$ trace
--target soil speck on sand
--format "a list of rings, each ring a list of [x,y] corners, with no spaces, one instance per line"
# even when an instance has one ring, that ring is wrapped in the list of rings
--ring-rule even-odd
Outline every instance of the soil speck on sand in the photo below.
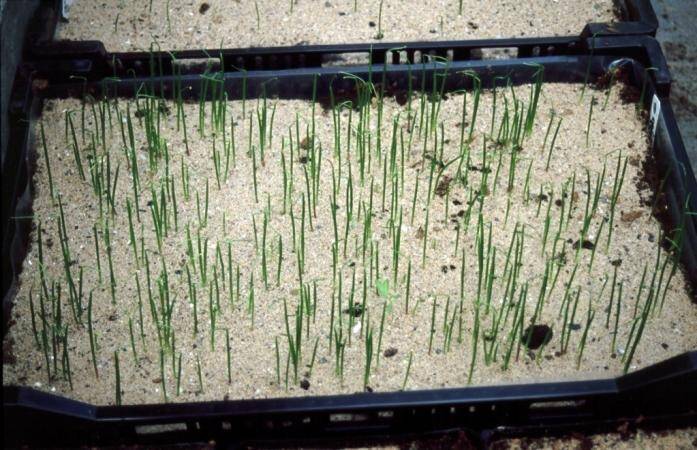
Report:
[[[435,191],[438,196],[443,197],[448,193],[452,179],[452,178],[446,175],[444,175],[438,184]]]
[[[595,243],[589,240],[585,239],[581,242],[582,241],[578,240],[573,243],[573,249],[578,250],[579,246],[584,249],[591,250],[595,249]]]
[[[385,357],[389,358],[394,356],[398,353],[398,349],[394,347],[389,347],[383,353]]]
[[[629,223],[630,223],[638,219],[642,216],[643,212],[639,210],[635,210],[633,211],[625,212],[621,212],[621,218],[622,222]]]
[[[363,313],[363,306],[360,302],[355,302],[353,306],[348,308],[343,311],[345,312],[343,313],[352,315],[357,318],[361,316]]]
[[[537,324],[539,325],[528,326],[524,331],[521,337],[523,344],[527,346],[530,350],[535,350],[550,342],[553,336],[553,331],[549,326],[542,324]]]

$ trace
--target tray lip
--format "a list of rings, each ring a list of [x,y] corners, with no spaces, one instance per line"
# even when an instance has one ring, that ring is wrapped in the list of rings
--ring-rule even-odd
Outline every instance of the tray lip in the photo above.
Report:
[[[454,428],[464,430],[482,447],[493,438],[535,435],[557,436],[582,431],[616,431],[617,424],[639,428],[666,429],[697,423],[697,399],[688,395],[697,385],[697,350],[674,357],[639,371],[613,379],[525,385],[506,385],[372,394],[366,393],[332,396],[115,406],[95,406],[25,387],[3,386],[3,410],[6,429],[5,442],[10,444],[27,443],[26,436],[19,436],[12,426],[28,416],[44,421],[46,428],[55,434],[65,426],[85,432],[84,443],[128,443],[153,444],[152,439],[164,439],[160,443],[220,440],[220,442],[307,442],[311,440],[349,441],[359,439],[382,438],[387,434],[391,439],[425,433],[442,433]],[[335,416],[363,416],[375,427],[358,436],[346,434],[346,430],[328,428]],[[138,435],[138,428],[173,424],[185,426],[184,432],[168,436]],[[418,424],[413,420],[446,419],[456,412],[457,420],[442,429],[435,423]],[[71,436],[49,442],[34,434],[28,442],[51,446],[71,441]],[[295,423],[286,431],[260,429],[271,423],[280,424],[285,422]],[[379,419],[387,411],[395,419],[391,424]],[[649,414],[656,403],[663,403],[655,418]],[[641,380],[644,371],[658,372],[649,380]],[[532,387],[538,396],[528,395]],[[301,425],[308,423],[315,424],[316,428]],[[498,391],[506,395],[490,395]]]
[[[629,21],[620,21],[613,23],[591,23],[586,26],[582,34],[591,35],[595,34],[610,35],[646,35],[654,37],[659,27],[659,21],[656,13],[650,0],[625,0],[624,4],[620,6],[625,8],[630,17]],[[620,28],[616,28],[617,24],[621,24]]]
[[[424,391],[395,392],[376,394],[366,394],[335,396],[302,397],[290,399],[272,399],[272,404],[277,403],[288,408],[298,402],[311,405],[319,399],[333,403],[347,398],[376,399],[398,397],[402,394],[432,396],[454,394],[455,392],[472,394],[478,392],[484,392],[488,389],[521,390],[549,389],[556,398],[568,398],[558,393],[559,388],[570,383],[579,383],[579,389],[573,395],[582,395],[583,388],[593,392],[585,393],[612,397],[641,387],[640,372],[659,371],[658,367],[670,360],[665,360],[645,369],[612,379],[593,379],[574,382],[553,382],[534,384],[480,386],[446,389],[435,389]],[[96,406],[74,401],[58,395],[56,402],[50,402],[59,413],[65,413],[84,418],[92,416],[96,420],[122,424],[129,421],[128,417],[123,415],[124,412],[137,412],[143,408],[155,411],[175,407],[185,410],[191,409],[192,405],[207,406],[213,409],[213,416],[229,414],[216,409],[232,403],[228,402],[201,402],[159,405],[144,405],[116,407],[112,406]],[[48,402],[54,396],[26,387],[3,386],[3,409],[35,405],[43,399]],[[674,357],[686,364],[685,369],[693,381],[693,385],[697,385],[697,350]],[[611,46],[615,40],[617,53],[622,49],[621,44],[630,41],[638,41],[637,47],[645,46],[653,40],[649,38],[610,38],[599,40],[603,47]],[[365,407],[387,407],[386,403],[379,402]],[[411,407],[396,401],[389,407]],[[452,403],[453,397],[440,401],[439,405]],[[259,414],[278,414],[285,411],[263,411]],[[674,145],[681,146],[682,142],[678,133]],[[493,398],[489,401],[514,400],[510,398]],[[250,403],[233,403],[233,405],[249,407]],[[659,98],[669,106],[671,102],[663,96]],[[529,402],[536,400],[529,397],[523,401]],[[333,409],[341,409],[337,404],[332,404]],[[240,402],[258,402],[258,400],[244,400]],[[299,408],[300,411],[313,411],[307,408]],[[80,414],[75,412],[75,407],[79,407]],[[487,402],[480,398],[479,402]],[[62,405],[71,407],[66,409]],[[314,408],[319,408],[315,403]]]
[[[483,59],[472,53],[489,49],[514,49],[516,54],[505,59],[490,59],[490,64],[495,65],[507,60],[518,60],[524,58],[605,53],[633,57],[656,69],[651,75],[660,93],[667,96],[670,90],[671,78],[666,61],[659,43],[652,36],[601,36],[594,35],[575,37],[547,37],[453,41],[428,41],[382,43],[378,45],[366,44],[316,45],[278,47],[203,49],[174,52],[157,51],[143,52],[108,53],[100,41],[67,41],[46,43],[38,46],[30,46],[25,55],[25,64],[34,69],[45,69],[43,76],[54,81],[63,72],[71,71],[85,76],[87,82],[106,80],[118,73],[123,77],[150,76],[156,65],[160,76],[175,75],[175,61],[202,60],[216,59],[223,72],[267,73],[271,70],[300,69],[324,69],[337,56],[349,54],[362,54],[368,59],[363,63],[371,65],[387,64],[388,56],[392,58],[392,63],[399,63],[400,52],[406,53],[408,61],[415,65],[426,64],[424,60],[432,60],[431,56],[448,57],[453,61],[474,61]]]
[[[599,396],[613,396],[643,389],[648,386],[683,376],[690,376],[697,382],[697,349],[679,354],[633,372],[615,377],[566,381],[556,381],[533,383],[517,383],[369,393],[365,392],[312,396],[280,397],[207,401],[114,405],[96,405],[23,386],[3,386],[4,396],[12,404],[37,405],[42,400],[49,400],[51,409],[66,404],[73,415],[93,420],[137,422],[148,416],[155,416],[156,421],[175,420],[191,416],[194,410],[196,414],[213,415],[240,416],[264,413],[287,413],[327,411],[346,411],[357,412],[378,408],[411,408],[426,404],[430,407],[465,404],[469,406],[486,405],[498,402],[519,402],[523,403],[548,402],[581,399],[586,395]],[[648,372],[652,372],[652,378],[646,379]],[[533,391],[536,395],[531,396],[525,391]]]

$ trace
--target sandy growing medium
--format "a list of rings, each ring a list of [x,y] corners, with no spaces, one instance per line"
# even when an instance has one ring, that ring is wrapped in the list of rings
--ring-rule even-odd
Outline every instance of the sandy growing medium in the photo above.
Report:
[[[56,38],[60,39],[83,40],[101,40],[109,51],[147,51],[153,41],[158,41],[164,50],[202,48],[266,46],[363,42],[374,42],[381,31],[383,42],[565,35],[578,35],[588,22],[610,22],[615,20],[612,0],[575,1],[571,0],[518,1],[510,0],[462,0],[463,15],[459,15],[459,0],[384,0],[381,27],[379,15],[380,0],[296,0],[290,12],[291,0],[152,0],[152,11],[148,0],[115,0],[107,3],[95,0],[75,0],[70,10],[70,21],[59,25]]]
[[[667,431],[660,432],[638,430],[634,433],[620,433],[596,434],[588,436],[579,433],[573,436],[560,438],[521,438],[496,441],[495,448],[514,450],[521,449],[575,449],[598,448],[602,449],[609,448],[627,450],[640,448],[645,449],[668,450],[686,450],[695,448],[697,444],[697,428],[686,428],[667,432]]]
[[[153,403],[167,401],[276,397],[363,391],[367,354],[373,355],[367,386],[376,391],[411,389],[477,384],[605,377],[621,374],[634,318],[641,316],[648,297],[656,298],[629,368],[634,370],[697,347],[697,306],[690,301],[684,277],[661,248],[661,227],[650,213],[651,194],[641,182],[648,141],[633,104],[624,104],[616,87],[607,94],[573,85],[545,84],[532,130],[519,149],[493,144],[507,115],[514,117],[513,96],[527,104],[532,86],[498,90],[492,135],[493,93],[483,91],[473,126],[474,95],[452,95],[435,104],[416,94],[409,107],[389,98],[372,102],[360,112],[345,108],[335,113],[306,101],[268,100],[262,159],[263,101],[227,102],[224,126],[214,134],[211,105],[184,104],[189,155],[177,122],[177,105],[168,102],[147,112],[144,102],[110,102],[112,129],[104,106],[104,130],[97,105],[85,105],[84,141],[79,100],[48,101],[43,118],[56,199],[60,194],[70,255],[68,269],[76,282],[82,273],[82,308],[71,303],[59,233],[60,209],[50,194],[46,161],[39,146],[35,184],[34,221],[42,224],[42,244],[47,291],[42,288],[35,228],[12,315],[15,322],[6,339],[17,360],[4,366],[3,383],[28,385],[98,404],[115,403],[115,352],[119,354],[122,401],[128,403]],[[135,204],[127,125],[122,133],[118,120],[131,115],[139,180],[140,220],[133,213],[135,250],[130,236],[127,204]],[[115,214],[110,215],[107,195],[102,195],[103,217],[90,181],[90,165],[107,170],[106,154],[109,158]],[[553,329],[551,341],[529,352],[519,338],[536,314],[535,323]],[[627,165],[608,246],[612,197],[618,160]],[[161,156],[155,169],[149,170],[145,124],[154,142],[166,143],[169,157]],[[297,380],[290,359],[283,304],[287,305],[290,336],[302,342]],[[74,156],[72,133],[65,128],[65,111],[71,111],[86,180],[80,181]],[[60,326],[57,353],[42,351],[41,297],[48,336]],[[153,212],[165,205],[169,231],[158,247]],[[92,360],[86,310],[91,294],[96,361]],[[584,239],[581,235],[585,211],[597,202]],[[115,295],[112,301],[107,238],[110,242]],[[336,238],[332,215],[333,182],[336,186]],[[337,334],[344,340],[344,358],[337,358]],[[296,309],[301,303],[302,329],[296,334]],[[399,258],[394,259],[397,230],[401,230]],[[189,198],[185,194],[182,170],[188,171]],[[168,305],[172,305],[171,323],[162,323]],[[225,329],[230,335],[230,381]],[[373,349],[367,353],[367,334],[373,332]],[[64,352],[69,360],[72,390],[68,381]],[[224,173],[226,149],[230,155],[229,173]],[[94,145],[100,165],[90,163]],[[350,318],[349,300],[359,304]],[[588,119],[591,102],[595,102],[589,129]],[[589,315],[594,315],[582,346]],[[96,259],[95,230],[101,252]],[[298,277],[304,247],[304,272]],[[61,322],[54,305],[62,304]],[[266,260],[268,286],[263,282]],[[314,184],[312,167],[319,167]]]
[[[633,431],[624,426],[620,426],[620,430],[614,433],[601,433],[595,434],[573,433],[567,436],[555,437],[532,437],[495,439],[489,443],[489,447],[504,450],[530,450],[547,449],[581,450],[590,448],[597,449],[622,449],[688,450],[697,447],[697,428],[686,428],[668,431],[649,431],[639,430]],[[403,448],[420,449],[435,448],[466,448],[470,442],[466,434],[450,433],[452,434],[374,447],[383,450],[395,450]],[[364,448],[358,446],[349,448]]]

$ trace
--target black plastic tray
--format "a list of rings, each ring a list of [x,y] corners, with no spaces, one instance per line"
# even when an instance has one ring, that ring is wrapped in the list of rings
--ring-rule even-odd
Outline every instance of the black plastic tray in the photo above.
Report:
[[[416,434],[465,428],[478,445],[498,436],[610,429],[624,423],[646,426],[674,426],[697,422],[697,352],[691,352],[615,379],[298,398],[105,407],[94,406],[23,387],[3,387],[4,445],[68,446],[73,445],[152,444],[214,441],[218,444],[307,442]],[[467,52],[489,48],[514,47],[517,59],[498,60],[452,60],[445,90],[469,88],[471,80],[456,73],[465,69],[477,71],[486,87],[495,76],[508,76],[513,83],[528,83],[536,70],[531,63],[544,65],[546,82],[584,83],[588,70],[592,81],[605,73],[611,64],[623,64],[627,82],[644,90],[643,101],[652,138],[652,150],[658,166],[668,176],[664,188],[667,212],[663,218],[668,228],[684,219],[683,267],[693,284],[697,279],[697,216],[681,217],[687,201],[690,211],[697,211],[697,188],[669,101],[670,76],[658,44],[650,37],[596,37],[489,41],[429,44],[430,51]],[[31,210],[31,123],[40,111],[42,98],[108,93],[131,97],[143,85],[166,97],[172,95],[171,55],[123,54],[118,58],[86,49],[81,53],[72,45],[54,53],[55,59],[29,62],[21,67],[11,103],[11,162],[3,174],[3,223],[9,226],[3,238],[3,273],[17,275],[27,246],[31,221],[25,218]],[[435,69],[442,73],[443,66],[432,63],[398,64],[390,50],[352,46],[347,52],[369,54],[369,60],[384,62],[371,68],[364,65],[341,67],[321,64],[303,68],[267,69],[265,62],[281,56],[300,59],[303,54],[341,55],[337,48],[309,47],[297,53],[291,49],[262,57],[262,69],[229,71],[224,76],[229,99],[240,98],[242,79],[246,80],[248,98],[264,93],[284,98],[310,98],[315,77],[320,99],[331,83],[335,93],[342,89],[342,72],[380,81],[386,89],[405,89],[409,73],[418,87],[423,76],[428,90]],[[195,65],[181,80],[184,91],[195,97],[200,76]],[[3,277],[4,330],[8,318],[12,287],[6,289]],[[189,52],[176,58],[200,58],[201,52]],[[424,44],[402,44],[403,52]],[[15,219],[10,221],[4,211],[13,211]],[[122,78],[117,84],[110,78],[114,76]]]
[[[599,23],[592,23],[585,26],[583,34],[590,35],[646,35],[655,36],[657,30],[659,25],[658,20],[650,0],[621,0],[615,2],[615,6],[620,13],[620,20],[616,23],[609,24]]]

